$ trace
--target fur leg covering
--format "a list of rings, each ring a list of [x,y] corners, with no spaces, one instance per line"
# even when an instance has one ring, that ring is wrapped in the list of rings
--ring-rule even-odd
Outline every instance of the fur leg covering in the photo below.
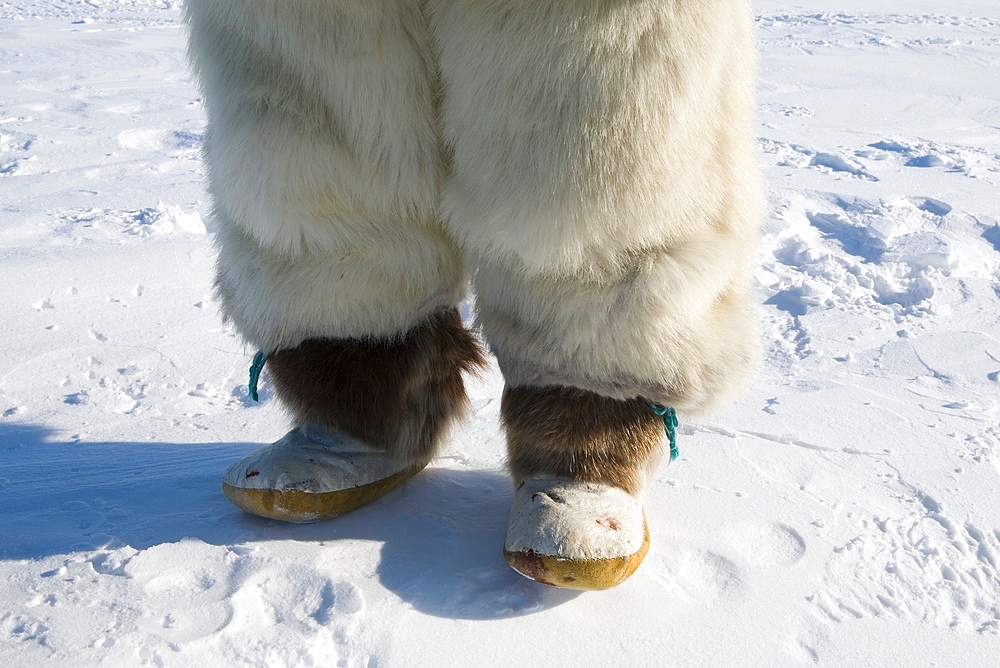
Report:
[[[232,502],[251,513],[291,521],[312,521],[340,514],[375,498],[422,469],[465,402],[461,372],[483,363],[481,353],[452,308],[461,300],[467,282],[457,248],[440,224],[437,210],[448,163],[439,143],[437,76],[422,2],[407,0],[188,0],[183,8],[190,28],[189,52],[202,86],[208,121],[204,150],[219,250],[217,289],[224,315],[248,342],[271,354],[269,369],[281,396],[300,425],[276,443],[248,455],[225,472],[223,487]]]
[[[526,577],[562,587],[601,589],[619,584],[637,568],[649,548],[648,532],[640,496],[645,474],[662,447],[663,425],[649,408],[649,399],[691,414],[719,408],[746,383],[760,353],[756,321],[748,296],[764,199],[754,140],[756,50],[752,16],[745,0],[498,0],[490,2],[430,0],[431,23],[442,79],[442,129],[452,157],[452,172],[443,190],[444,224],[474,264],[479,322],[509,385],[502,406],[516,488],[504,551],[509,563]]]
[[[440,312],[399,337],[389,340],[308,340],[293,349],[278,352],[269,358],[268,369],[278,394],[295,416],[298,426],[277,442],[251,453],[230,467],[223,479],[223,489],[229,499],[249,513],[294,522],[309,522],[338,516],[371,501],[418,473],[429,461],[453,421],[464,413],[467,404],[462,375],[486,364],[480,346],[463,326],[456,310]]]
[[[217,288],[224,315],[252,345],[267,351],[288,349],[314,338],[390,337],[461,299],[467,282],[457,249],[441,227],[437,211],[447,161],[440,147],[436,105],[437,80],[422,3],[403,0],[188,0],[183,6],[190,29],[189,52],[201,83],[208,120],[204,150],[219,250]]]
[[[745,0],[581,0],[468,2],[464,0],[440,0],[429,3],[443,84],[442,124],[454,168],[442,195],[446,227],[479,268],[475,281],[480,324],[510,386],[573,386],[620,399],[644,397],[692,414],[716,409],[745,385],[760,353],[756,320],[748,296],[764,199],[754,140],[756,49],[752,16]]]

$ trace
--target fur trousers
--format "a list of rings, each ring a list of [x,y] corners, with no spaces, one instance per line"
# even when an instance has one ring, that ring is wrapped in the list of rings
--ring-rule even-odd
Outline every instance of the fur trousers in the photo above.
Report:
[[[477,322],[510,387],[559,385],[579,388],[615,399],[642,397],[694,414],[716,408],[744,385],[758,358],[756,318],[748,296],[764,199],[754,142],[756,48],[752,16],[745,0],[186,0],[192,59],[202,84],[208,124],[204,147],[219,247],[217,286],[225,315],[250,343],[266,351],[287,349],[313,338],[394,338],[462,300],[471,277],[477,305]]]

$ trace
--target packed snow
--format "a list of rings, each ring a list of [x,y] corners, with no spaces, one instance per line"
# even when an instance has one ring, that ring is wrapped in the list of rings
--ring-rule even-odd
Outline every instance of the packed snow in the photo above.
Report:
[[[994,666],[1000,653],[1000,80],[1000,3],[995,0],[754,0],[762,52],[759,147],[771,194],[757,277],[767,359],[754,385],[734,408],[707,421],[682,421],[679,460],[661,468],[646,500],[653,548],[636,575],[614,591],[580,594],[537,585],[509,569],[500,552],[512,490],[504,473],[498,414],[502,380],[496,368],[469,383],[475,411],[425,473],[380,500],[343,518],[311,525],[289,525],[244,515],[224,500],[219,478],[233,458],[283,435],[288,422],[264,381],[259,405],[247,397],[250,351],[222,324],[212,295],[213,235],[200,156],[205,114],[185,58],[179,2],[167,0],[0,0],[0,499],[0,666],[422,666],[905,665]]]

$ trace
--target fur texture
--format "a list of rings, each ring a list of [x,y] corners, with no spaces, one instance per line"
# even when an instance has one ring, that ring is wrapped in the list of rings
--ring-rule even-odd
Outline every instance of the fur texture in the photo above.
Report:
[[[634,495],[640,495],[646,484],[648,474],[661,458],[665,431],[663,420],[652,412],[648,401],[637,399],[622,401],[570,387],[507,388],[502,396],[501,415],[507,436],[509,466],[516,486],[526,478],[557,477],[584,482],[601,483],[620,488]]]
[[[620,398],[643,396],[695,414],[716,408],[745,384],[759,354],[756,319],[747,297],[763,205],[754,134],[756,52],[752,16],[745,0],[505,0],[499,1],[445,0],[430,3],[433,32],[443,80],[442,131],[453,154],[452,171],[442,194],[445,224],[478,271],[475,283],[480,324],[508,382],[515,386],[565,384]]]
[[[457,312],[452,310],[436,314],[426,322],[410,330],[397,340],[307,340],[295,348],[278,352],[269,358],[267,367],[278,394],[292,412],[298,423],[345,434],[369,446],[382,450],[401,463],[428,461],[453,421],[465,412],[467,405],[462,373],[478,370],[486,364],[480,345],[465,329]]]
[[[744,385],[760,352],[755,316],[747,298],[763,193],[754,147],[755,50],[752,15],[742,0],[186,0],[191,52],[203,84],[209,121],[205,149],[220,245],[218,284],[225,314],[249,341],[267,350],[293,348],[306,339],[389,337],[462,298],[465,266],[474,271],[479,323],[511,387],[568,385],[619,399],[646,397],[694,414],[716,408]]]
[[[436,212],[445,165],[435,117],[436,77],[421,2],[390,0],[191,0],[184,5],[190,29],[189,51],[202,85],[208,120],[204,149],[220,249],[217,286],[225,314],[247,340],[266,351],[291,347],[308,338],[390,337],[442,307],[451,307],[462,298],[466,278],[456,249],[439,224]]]

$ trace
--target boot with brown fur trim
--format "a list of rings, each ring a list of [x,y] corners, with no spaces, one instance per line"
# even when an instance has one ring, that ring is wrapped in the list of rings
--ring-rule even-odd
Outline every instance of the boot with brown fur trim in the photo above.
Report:
[[[652,412],[649,401],[639,398],[621,401],[576,388],[554,386],[509,388],[504,391],[501,409],[508,442],[509,463],[516,487],[504,550],[508,563],[520,573],[539,582],[565,588],[589,590],[606,589],[620,584],[637,569],[649,548],[649,535],[641,499],[648,475],[660,460],[665,433],[663,420]]]
[[[468,405],[462,375],[486,365],[481,346],[464,327],[456,310],[442,311],[394,340],[311,339],[290,350],[279,351],[268,358],[267,367],[279,398],[290,408],[299,426],[277,442],[247,455],[228,469],[223,478],[223,491],[234,504],[252,514],[294,522],[311,522],[340,515],[371,501],[416,474],[427,465],[452,422],[463,415]]]

